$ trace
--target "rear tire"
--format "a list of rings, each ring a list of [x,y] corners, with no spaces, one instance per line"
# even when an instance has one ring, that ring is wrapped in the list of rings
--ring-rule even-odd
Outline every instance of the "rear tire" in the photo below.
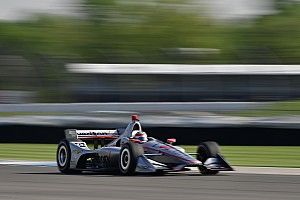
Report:
[[[197,159],[203,163],[209,158],[218,156],[216,155],[219,154],[220,154],[220,149],[219,145],[215,142],[211,141],[206,141],[208,142],[204,142],[199,145],[197,151]],[[202,166],[198,168],[200,169],[201,174],[206,175],[214,175],[218,173],[220,171],[210,170],[203,166]]]
[[[126,175],[132,175],[136,172],[135,171],[137,164],[137,157],[143,154],[143,147],[142,147],[137,144],[129,142],[129,143],[124,144],[121,149],[119,157],[119,167],[121,174]]]
[[[81,172],[76,170],[70,169],[71,152],[69,144],[70,143],[66,140],[62,140],[59,144],[57,149],[56,158],[57,164],[59,171],[65,174],[76,174]]]

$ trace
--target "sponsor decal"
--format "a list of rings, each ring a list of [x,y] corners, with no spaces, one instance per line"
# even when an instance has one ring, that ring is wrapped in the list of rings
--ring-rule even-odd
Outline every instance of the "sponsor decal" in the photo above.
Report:
[[[113,139],[117,138],[117,131],[115,130],[76,130],[77,138],[82,139]]]
[[[105,136],[109,135],[116,134],[116,130],[76,130],[77,135],[80,136]]]
[[[87,147],[85,142],[74,142],[75,145],[79,147]]]

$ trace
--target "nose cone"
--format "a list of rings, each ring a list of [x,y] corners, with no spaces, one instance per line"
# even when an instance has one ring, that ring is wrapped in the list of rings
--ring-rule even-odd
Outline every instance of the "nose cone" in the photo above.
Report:
[[[186,165],[199,165],[203,163],[192,156],[178,149],[173,146],[167,145],[162,145],[161,147],[160,145],[161,152],[167,156],[171,157],[175,159],[179,162]]]

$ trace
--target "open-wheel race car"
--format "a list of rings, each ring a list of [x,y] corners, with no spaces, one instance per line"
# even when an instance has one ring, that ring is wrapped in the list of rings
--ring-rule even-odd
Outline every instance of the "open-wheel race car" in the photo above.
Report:
[[[148,136],[143,130],[137,115],[133,115],[132,120],[125,129],[107,130],[83,130],[69,129],[65,131],[65,138],[59,144],[57,150],[57,161],[58,169],[63,173],[79,173],[83,171],[118,171],[124,175],[132,175],[136,173],[155,173],[160,172],[183,171],[190,170],[190,167],[198,167],[201,173],[207,175],[212,175],[216,174],[220,171],[232,171],[232,168],[220,153],[220,148],[216,142],[204,142],[199,145],[196,153],[186,153],[184,149],[178,146],[171,145],[176,141],[174,138],[168,139],[166,143]],[[94,148],[89,148],[87,144],[84,140],[92,140]],[[101,147],[99,147],[99,141]]]

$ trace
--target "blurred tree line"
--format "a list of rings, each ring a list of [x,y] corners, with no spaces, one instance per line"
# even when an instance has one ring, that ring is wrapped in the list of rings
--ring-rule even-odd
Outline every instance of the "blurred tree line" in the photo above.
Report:
[[[201,10],[197,12],[179,9],[182,5],[187,4],[188,0],[162,0],[155,4],[131,3],[127,1],[107,0],[85,0],[81,3],[79,16],[71,17],[37,15],[32,20],[0,23],[0,89],[6,89],[31,90],[39,92],[40,101],[68,101],[66,92],[64,88],[65,83],[70,77],[65,73],[64,64],[70,62],[97,63],[178,63],[201,64],[251,64],[255,63],[264,64],[300,64],[300,7],[299,3],[291,4],[280,4],[277,14],[259,17],[255,21],[231,23],[222,23],[201,15]],[[16,65],[14,60],[8,65],[4,55],[20,55],[25,61],[21,64]]]

